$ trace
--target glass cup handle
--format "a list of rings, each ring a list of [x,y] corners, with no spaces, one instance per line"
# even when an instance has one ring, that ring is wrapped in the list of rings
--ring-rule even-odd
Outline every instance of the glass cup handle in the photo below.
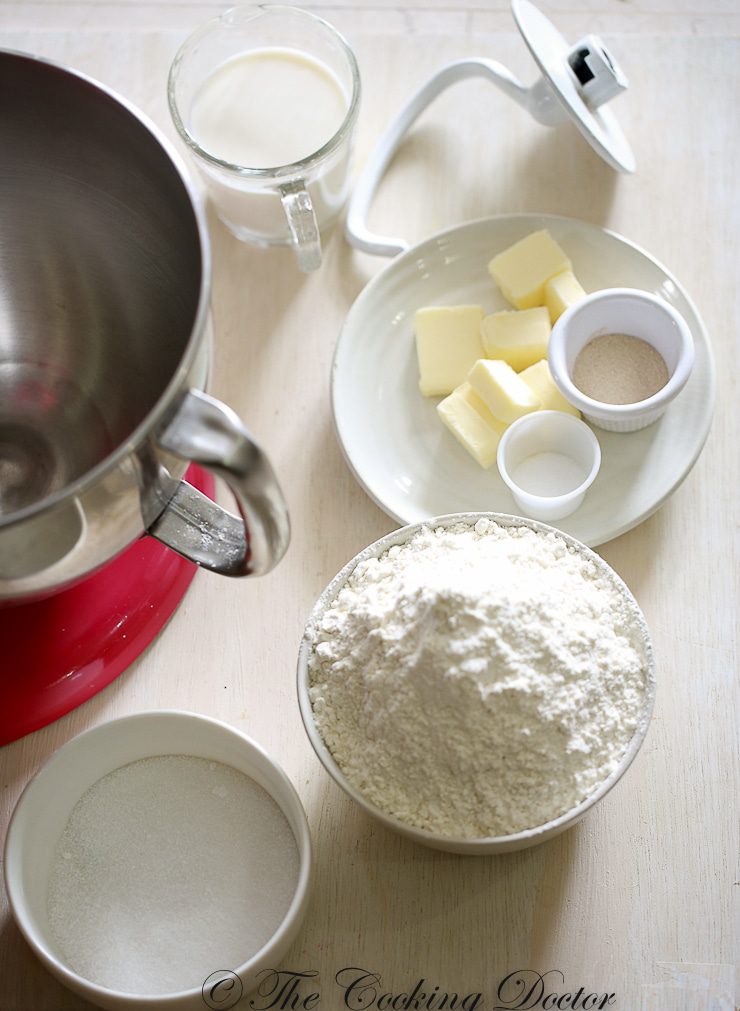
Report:
[[[287,219],[294,248],[300,269],[306,273],[320,268],[322,256],[320,234],[311,198],[302,179],[280,187],[281,200]]]

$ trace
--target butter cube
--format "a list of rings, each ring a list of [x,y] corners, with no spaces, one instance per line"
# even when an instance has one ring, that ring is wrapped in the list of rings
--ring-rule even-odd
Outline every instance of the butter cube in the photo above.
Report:
[[[546,229],[530,234],[493,258],[488,265],[489,272],[507,300],[519,310],[544,305],[544,286],[550,278],[571,268],[571,262]]]
[[[481,466],[486,469],[492,465],[496,459],[498,444],[506,426],[493,417],[486,406],[473,390],[469,383],[464,382],[436,406],[441,419],[450,431]]]
[[[534,395],[539,399],[542,410],[556,410],[572,414],[580,418],[580,411],[568,402],[554,383],[547,360],[543,359],[519,373],[519,377],[530,389]]]
[[[551,329],[550,318],[547,308],[539,307],[522,310],[501,311],[485,317],[481,324],[481,333],[487,358],[505,360],[516,372],[524,369],[546,356]]]
[[[482,359],[476,362],[468,375],[468,382],[495,418],[508,424],[527,414],[540,408],[540,401],[506,361]]]
[[[545,285],[545,302],[553,325],[561,314],[568,308],[586,296],[585,291],[571,270],[567,270],[551,278]]]
[[[480,331],[480,325],[484,314],[481,306],[462,305],[456,306],[419,308],[415,314],[416,346],[420,377],[419,387],[424,396],[447,395],[463,382],[475,361],[484,355]]]

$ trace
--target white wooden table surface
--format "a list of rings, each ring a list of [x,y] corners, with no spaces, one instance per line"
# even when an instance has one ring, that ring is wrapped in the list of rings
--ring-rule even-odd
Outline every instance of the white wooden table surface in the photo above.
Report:
[[[663,508],[640,527],[599,549],[633,590],[651,626],[658,657],[658,701],[648,741],[624,780],[578,827],[537,849],[498,858],[464,858],[425,850],[378,827],[351,804],[323,772],[304,735],[295,697],[295,657],[303,621],[319,591],[348,558],[394,525],[353,482],[333,435],[328,398],[329,364],[339,328],[356,295],[384,263],[349,251],[339,230],[329,238],[320,274],[301,276],[288,251],[261,252],[239,244],[211,219],[215,264],[213,303],[216,333],[214,393],[235,408],[267,447],[289,498],[294,532],[288,556],[268,578],[238,583],[200,572],[177,613],[148,652],[103,693],[57,723],[0,750],[0,834],[28,777],[67,739],[104,720],[147,708],[186,707],[227,721],[256,738],[281,761],[305,803],[317,849],[316,890],[308,919],[283,968],[317,971],[322,1011],[344,1007],[334,974],[347,965],[381,974],[385,990],[407,992],[421,976],[441,990],[484,993],[483,1008],[495,1007],[498,982],[517,969],[562,971],[566,990],[609,991],[622,1011],[726,1011],[735,1007],[738,896],[737,431],[740,228],[740,0],[542,0],[542,7],[572,41],[589,32],[601,33],[626,70],[632,86],[615,108],[635,151],[639,172],[631,178],[614,176],[569,128],[547,132],[485,83],[460,84],[427,113],[395,164],[372,213],[372,223],[415,241],[466,219],[510,211],[554,212],[610,227],[648,249],[682,280],[703,314],[717,357],[720,401],[706,448],[687,480]],[[464,55],[489,55],[531,82],[535,70],[504,0],[335,0],[314,8],[346,34],[358,57],[365,90],[358,131],[358,161],[363,161],[391,113],[436,67]],[[186,33],[222,8],[216,3],[56,0],[8,3],[0,2],[0,45],[39,53],[87,72],[131,99],[172,135],[164,99],[167,66]],[[10,919],[2,891],[0,917],[0,1011],[65,1011],[88,1006],[56,983],[35,960]]]

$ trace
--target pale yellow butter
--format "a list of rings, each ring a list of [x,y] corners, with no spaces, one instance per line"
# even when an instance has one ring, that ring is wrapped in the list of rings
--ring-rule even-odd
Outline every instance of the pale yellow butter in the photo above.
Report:
[[[479,328],[484,315],[481,306],[469,305],[420,308],[415,314],[416,347],[420,376],[419,387],[423,396],[447,395],[463,382],[475,361],[485,355]]]
[[[493,258],[488,265],[489,272],[508,301],[519,310],[544,305],[544,286],[550,278],[571,268],[571,262],[546,229],[530,234]]]
[[[481,333],[486,354],[488,358],[505,360],[516,372],[524,369],[546,356],[551,327],[548,310],[544,306],[522,310],[501,311],[485,317],[481,324]]]
[[[498,444],[506,426],[493,417],[487,407],[477,395],[468,382],[464,382],[436,406],[438,414],[448,429],[483,468],[489,468],[496,459]]]
[[[545,285],[545,304],[548,310],[551,321],[553,325],[559,317],[565,310],[585,297],[585,291],[571,270],[567,270],[551,278]]]
[[[468,381],[494,417],[507,424],[530,412],[537,410],[540,406],[540,401],[506,361],[482,359],[476,362],[468,376]]]
[[[539,400],[542,410],[556,410],[572,414],[580,418],[580,411],[568,402],[554,383],[547,360],[543,359],[519,373],[519,377]]]

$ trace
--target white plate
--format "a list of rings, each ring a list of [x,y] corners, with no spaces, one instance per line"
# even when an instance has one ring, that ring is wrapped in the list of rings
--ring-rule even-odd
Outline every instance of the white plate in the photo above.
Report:
[[[714,363],[706,331],[690,297],[666,269],[647,253],[621,236],[585,222],[557,216],[516,214],[475,221],[439,234],[399,256],[364,289],[351,309],[337,343],[332,370],[332,405],[338,438],[349,465],[361,485],[382,509],[403,525],[450,513],[481,510],[517,514],[518,510],[495,466],[484,472],[441,424],[435,409],[439,398],[423,398],[419,392],[414,337],[414,311],[421,306],[469,303],[481,304],[487,313],[508,307],[487,273],[487,262],[497,253],[536,229],[547,228],[573,261],[573,270],[587,291],[616,286],[640,288],[664,297],[686,318],[695,342],[695,364],[689,383],[658,422],[636,433],[620,434],[595,430],[602,449],[602,469],[579,510],[555,525],[592,548],[627,531],[651,515],[678,486],[696,461],[709,431],[715,399]]]

